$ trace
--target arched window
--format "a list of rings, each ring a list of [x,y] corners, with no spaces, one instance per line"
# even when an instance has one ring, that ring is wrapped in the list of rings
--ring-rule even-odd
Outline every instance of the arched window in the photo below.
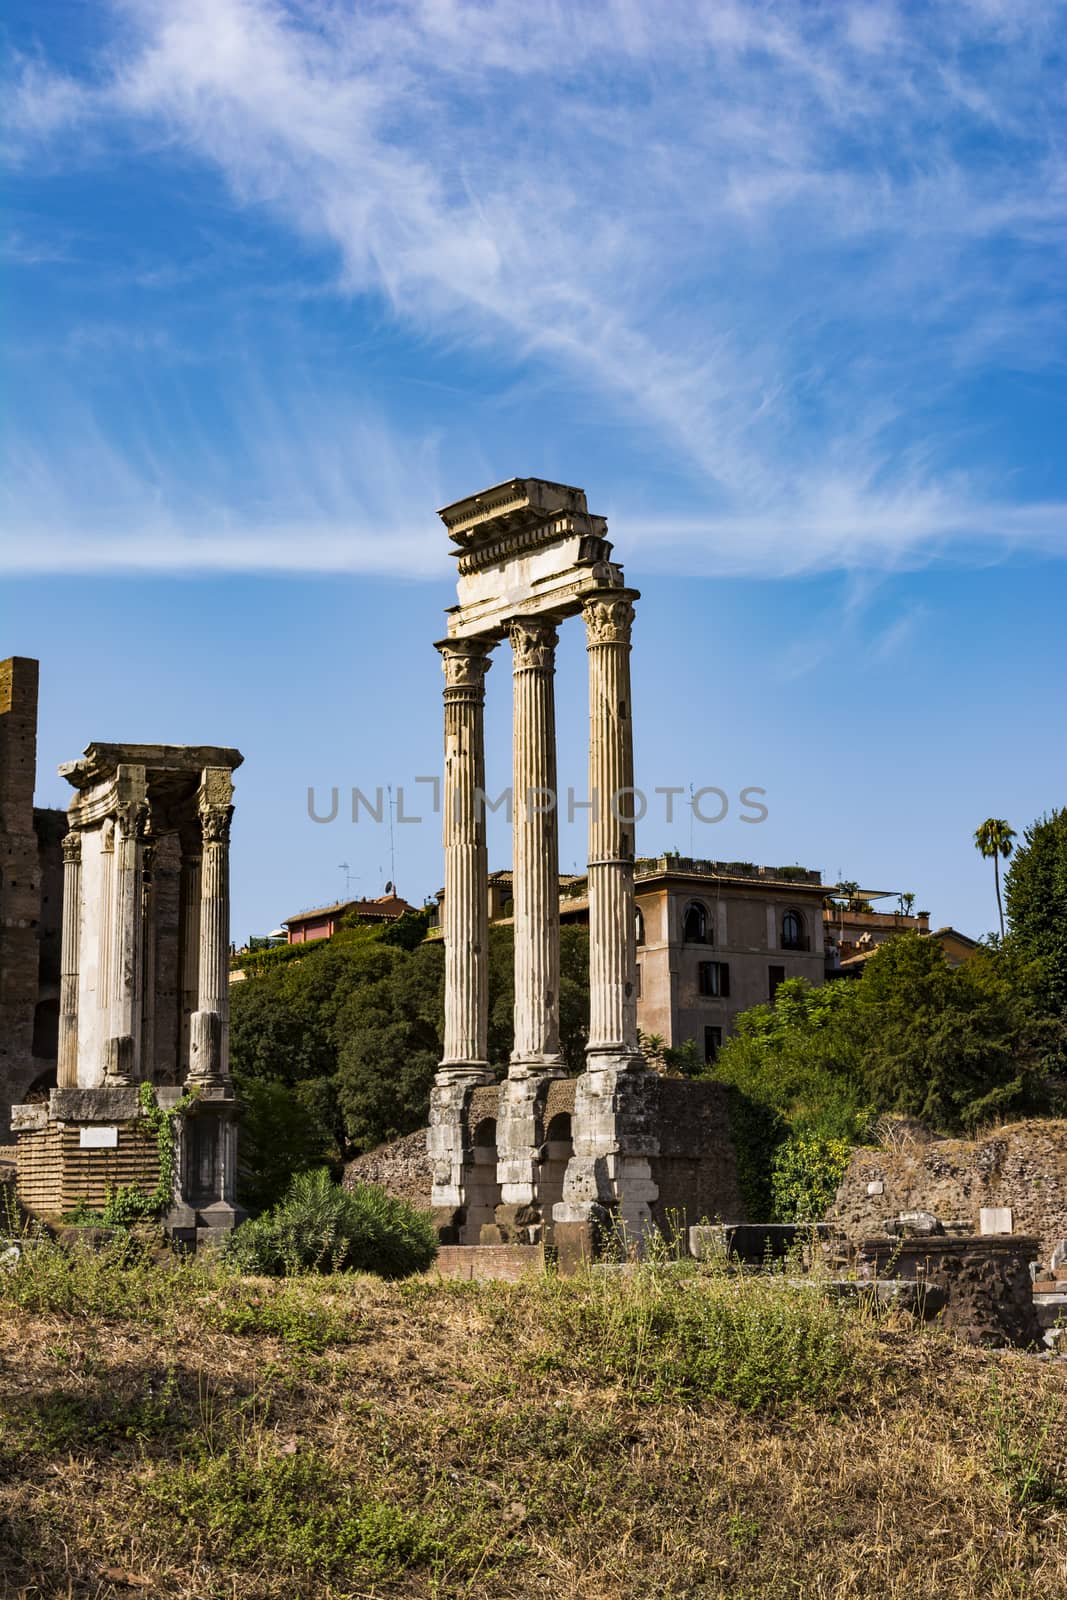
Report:
[[[637,946],[642,946],[645,941],[645,928],[643,914],[639,908],[635,908],[635,934]]]
[[[683,916],[682,931],[683,942],[689,943],[706,944],[710,942],[708,935],[708,918],[706,908],[698,902],[691,902],[686,908]]]
[[[793,910],[789,910],[783,915],[781,944],[783,949],[801,950],[804,946],[804,936],[802,919],[799,913]]]

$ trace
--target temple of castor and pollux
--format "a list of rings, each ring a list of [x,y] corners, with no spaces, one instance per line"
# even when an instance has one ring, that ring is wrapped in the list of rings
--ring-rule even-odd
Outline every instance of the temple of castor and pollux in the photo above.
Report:
[[[429,1136],[435,1218],[443,1244],[553,1244],[563,1264],[591,1254],[616,1232],[632,1241],[706,1217],[743,1217],[722,1087],[662,1076],[648,1069],[638,1045],[630,650],[637,595],[612,557],[605,519],[589,512],[582,490],[537,479],[514,479],[442,510],[458,566],[458,598],[439,649],[444,671],[445,1018],[443,1055],[432,1091]],[[236,1224],[236,1149],[239,1115],[228,1065],[229,840],[237,749],[97,743],[59,770],[76,791],[67,815],[33,811],[37,663],[15,658],[0,665],[0,1097],[16,1141],[17,1189],[24,1209],[46,1218],[101,1204],[116,1186],[157,1191],[164,1157],[143,1098],[173,1113],[173,1170],[165,1226],[192,1245]],[[589,862],[590,1016],[585,1071],[567,1078],[559,1041],[559,911],[554,684],[558,629],[573,617],[585,628],[589,671]],[[510,643],[513,691],[514,1048],[503,1079],[487,1055],[488,901],[483,717],[487,674],[503,641]],[[38,979],[50,941],[58,945],[57,1001],[42,999]],[[51,1073],[38,1022],[49,1005],[57,1012]]]

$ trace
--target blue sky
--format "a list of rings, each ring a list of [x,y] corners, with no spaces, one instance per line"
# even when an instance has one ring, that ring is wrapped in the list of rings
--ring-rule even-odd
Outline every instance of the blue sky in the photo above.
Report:
[[[639,848],[810,866],[916,896],[935,918],[980,934],[995,922],[990,880],[969,839],[988,814],[1023,825],[1064,798],[1064,285],[1063,4],[636,3],[367,5],[226,0],[15,3],[3,24],[6,184],[2,244],[7,368],[0,462],[0,649],[42,658],[41,801],[63,801],[54,767],[94,737],[232,742],[244,749],[234,847],[235,936],[344,891],[379,892],[393,861],[386,827],[309,821],[306,788],[407,786],[440,766],[439,635],[453,580],[436,506],[517,473],[582,484],[642,594],[634,657],[639,782],[766,788],[766,823],[666,821],[660,803],[639,832]],[[559,677],[563,782],[583,782],[584,660],[574,626],[565,631]],[[394,826],[397,883],[415,901],[441,882],[438,824]],[[508,671],[503,650],[490,677],[490,774],[507,781]],[[565,866],[583,857],[579,823],[562,831]],[[511,857],[498,822],[492,864]]]

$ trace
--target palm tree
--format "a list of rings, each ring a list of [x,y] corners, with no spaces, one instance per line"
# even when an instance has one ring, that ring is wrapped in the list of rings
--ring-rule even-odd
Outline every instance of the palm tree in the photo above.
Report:
[[[994,862],[996,893],[998,906],[1001,938],[1005,938],[1005,929],[999,870],[999,859],[1009,857],[1012,851],[1015,832],[1005,820],[991,818],[982,823],[974,835],[975,846],[984,859],[992,858]]]

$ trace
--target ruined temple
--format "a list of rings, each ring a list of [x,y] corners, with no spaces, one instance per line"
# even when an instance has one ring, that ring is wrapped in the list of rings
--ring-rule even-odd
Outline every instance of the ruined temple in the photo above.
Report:
[[[447,637],[438,643],[445,675],[444,847],[445,1047],[432,1094],[428,1146],[433,1168],[433,1203],[442,1241],[459,1244],[552,1243],[564,1258],[588,1257],[612,1233],[639,1247],[681,1205],[680,1219],[742,1214],[721,1086],[666,1081],[648,1067],[638,1043],[633,749],[630,653],[637,592],[627,586],[602,517],[589,512],[583,490],[538,479],[513,479],[441,510],[458,565],[458,604],[449,611]],[[559,1041],[559,879],[554,677],[558,627],[578,616],[584,622],[589,668],[589,852],[590,1022],[585,1071],[567,1082]],[[503,1084],[487,1057],[488,870],[486,848],[484,720],[485,682],[495,648],[510,643],[513,687],[513,897],[515,964],[514,1047]]]
[[[0,1097],[6,1138],[15,1140],[18,1196],[27,1212],[54,1220],[82,1207],[101,1208],[118,1189],[158,1195],[167,1173],[145,1100],[175,1114],[173,1179],[161,1208],[170,1232],[189,1241],[236,1223],[236,1103],[228,1066],[229,960],[229,845],[234,772],[243,757],[230,747],[95,743],[59,770],[75,791],[68,812],[34,810],[38,663],[16,657],[0,665]]]

